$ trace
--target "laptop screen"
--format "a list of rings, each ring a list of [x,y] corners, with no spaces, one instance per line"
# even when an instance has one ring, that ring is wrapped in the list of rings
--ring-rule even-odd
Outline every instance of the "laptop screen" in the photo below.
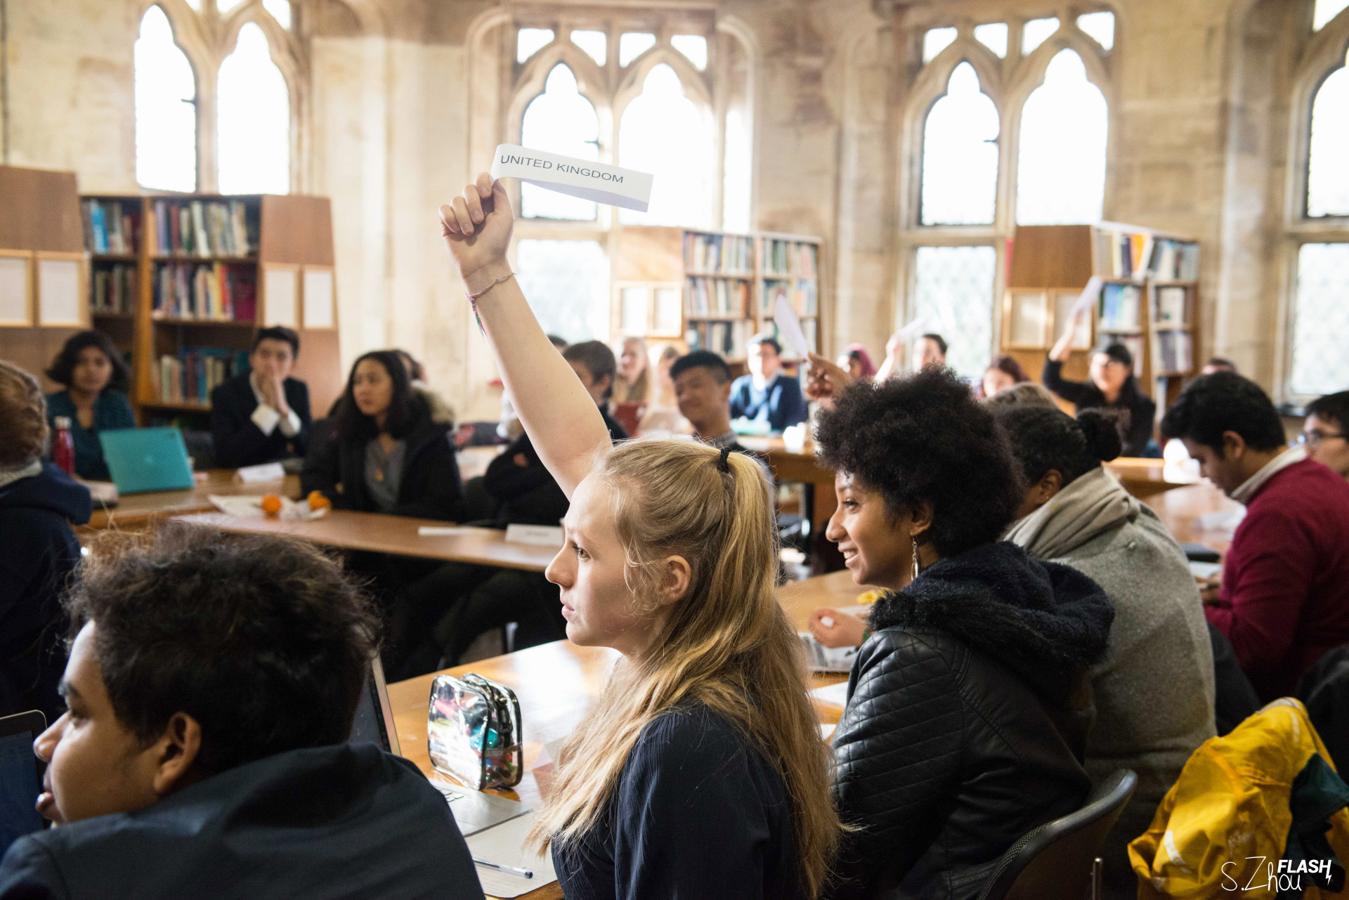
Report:
[[[0,856],[21,836],[42,829],[44,822],[34,808],[41,786],[41,764],[33,754],[33,743],[45,725],[41,713],[31,712],[0,718]]]

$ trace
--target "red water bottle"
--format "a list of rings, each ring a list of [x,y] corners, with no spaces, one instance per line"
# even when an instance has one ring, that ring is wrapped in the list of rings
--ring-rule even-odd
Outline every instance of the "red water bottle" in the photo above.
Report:
[[[56,433],[53,440],[52,453],[52,462],[69,475],[75,475],[75,455],[73,439],[71,431],[71,418],[62,416],[54,417]]]

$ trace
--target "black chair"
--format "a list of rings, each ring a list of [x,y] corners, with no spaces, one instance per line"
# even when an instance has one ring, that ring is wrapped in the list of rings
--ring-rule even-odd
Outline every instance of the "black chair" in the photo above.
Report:
[[[1124,768],[1109,775],[1090,793],[1084,806],[1075,812],[1037,827],[1025,835],[1002,855],[981,896],[981,900],[1037,900],[1050,897],[1074,900],[1099,897],[1102,863],[1097,855],[1107,834],[1114,825],[1134,791],[1137,780],[1136,772]]]

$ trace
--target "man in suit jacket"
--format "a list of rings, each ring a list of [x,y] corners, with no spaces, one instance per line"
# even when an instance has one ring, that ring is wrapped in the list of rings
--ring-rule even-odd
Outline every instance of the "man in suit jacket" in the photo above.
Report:
[[[750,341],[746,363],[750,373],[739,378],[732,384],[729,401],[729,413],[732,419],[744,418],[753,421],[766,422],[770,431],[779,433],[789,426],[804,422],[808,415],[807,403],[797,380],[781,371],[781,346],[775,338],[761,334]]]
[[[299,337],[292,329],[277,326],[261,329],[256,333],[250,355],[250,371],[222,383],[212,392],[211,401],[215,464],[222,467],[234,468],[271,462],[293,456],[304,457],[307,448],[311,419],[308,391],[305,383],[289,376],[299,352]]]

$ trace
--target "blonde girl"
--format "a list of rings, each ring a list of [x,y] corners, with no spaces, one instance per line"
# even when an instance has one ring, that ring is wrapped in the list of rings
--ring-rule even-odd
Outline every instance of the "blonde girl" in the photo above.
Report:
[[[752,459],[689,442],[641,441],[613,447],[598,411],[564,361],[551,351],[505,259],[514,219],[504,188],[485,174],[440,211],[444,235],[535,449],[571,502],[564,524],[565,544],[545,573],[558,587],[569,639],[579,645],[612,647],[622,655],[597,707],[561,752],[555,785],[539,815],[534,839],[550,846],[565,895],[575,897],[814,897],[821,891],[839,826],[828,791],[829,755],[804,692],[804,675],[794,634],[774,598],[775,532],[768,482]]]

